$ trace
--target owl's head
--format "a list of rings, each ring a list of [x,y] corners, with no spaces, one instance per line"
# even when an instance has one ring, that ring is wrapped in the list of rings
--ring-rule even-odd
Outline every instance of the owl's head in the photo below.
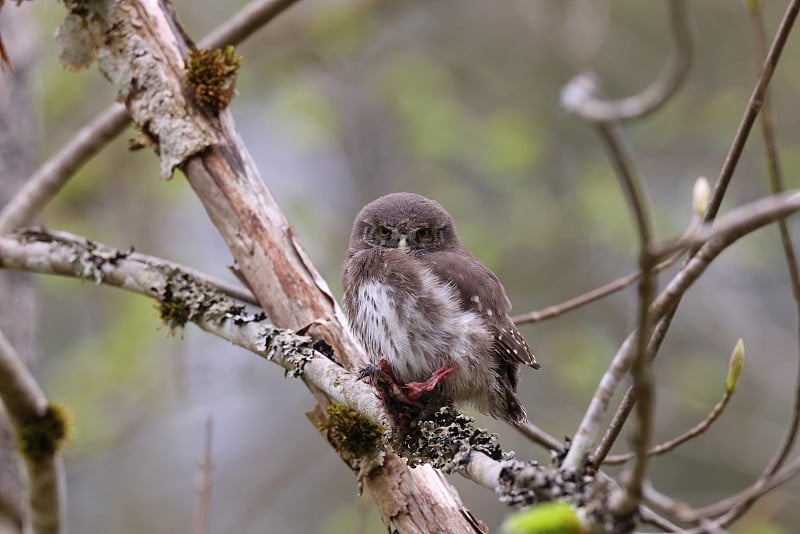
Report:
[[[355,220],[350,241],[350,250],[374,248],[407,248],[414,251],[427,251],[444,250],[460,245],[452,218],[437,202],[413,193],[394,193],[379,198],[368,204],[360,211]]]

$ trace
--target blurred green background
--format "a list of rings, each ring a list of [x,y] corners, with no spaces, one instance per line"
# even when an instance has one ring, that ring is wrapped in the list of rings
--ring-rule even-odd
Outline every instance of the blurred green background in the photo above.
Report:
[[[340,296],[340,270],[353,217],[362,205],[385,192],[409,190],[438,199],[453,215],[464,243],[502,279],[518,313],[560,302],[636,269],[636,238],[624,199],[593,128],[559,109],[559,90],[575,74],[588,68],[598,72],[609,95],[624,96],[644,88],[657,74],[672,49],[665,2],[565,0],[303,1],[238,48],[245,61],[232,109],[238,128],[271,190],[334,291]],[[356,494],[356,480],[303,416],[314,402],[301,383],[284,378],[279,368],[190,327],[174,336],[159,323],[153,302],[116,290],[41,276],[41,376],[49,396],[74,408],[77,434],[67,451],[70,529],[74,532],[190,532],[206,417],[214,418],[211,531],[243,533],[384,532],[373,505]],[[669,439],[701,420],[722,394],[729,352],[743,336],[748,354],[738,391],[722,419],[704,436],[651,463],[657,489],[701,506],[749,485],[772,454],[790,416],[798,356],[797,319],[775,227],[746,238],[719,258],[684,300],[655,367],[658,378],[656,440]],[[658,237],[680,233],[689,224],[692,182],[702,174],[715,179],[754,83],[755,55],[744,1],[706,0],[688,3],[696,48],[689,80],[662,112],[626,128],[653,208]],[[227,279],[232,258],[181,175],[168,182],[159,179],[158,162],[150,151],[127,152],[131,129],[82,170],[43,215],[42,223],[115,246],[167,258]],[[544,369],[523,374],[520,393],[533,422],[557,437],[573,434],[602,371],[635,322],[635,288],[558,318],[522,328]],[[41,37],[35,89],[45,159],[115,96],[97,70],[74,74],[59,69],[53,34],[65,12],[49,2],[26,4]],[[800,163],[799,36],[793,34],[773,83],[777,134],[789,187],[797,187]],[[800,484],[796,480],[761,499],[735,532],[795,532],[800,524]],[[751,138],[722,210],[768,193],[761,139]],[[199,38],[245,3],[177,0],[174,6],[191,37]],[[488,491],[451,476],[466,505],[494,530],[509,511]],[[549,461],[545,452],[521,439],[508,425],[477,416],[521,457]],[[771,36],[787,2],[765,2],[767,30]],[[627,450],[624,436],[614,451]]]

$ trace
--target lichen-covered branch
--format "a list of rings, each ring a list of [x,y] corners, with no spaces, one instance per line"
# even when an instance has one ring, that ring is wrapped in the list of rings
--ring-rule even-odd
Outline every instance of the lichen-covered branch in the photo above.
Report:
[[[190,321],[208,332],[227,340],[283,367],[288,377],[298,377],[326,396],[332,406],[343,405],[382,429],[386,423],[383,410],[373,388],[333,361],[325,353],[330,349],[324,343],[274,326],[263,312],[247,308],[173,264],[155,258],[116,249],[61,232],[54,234],[36,229],[0,237],[0,267],[66,276],[117,287],[156,299],[163,322],[172,329],[183,328]],[[518,461],[500,449],[496,436],[475,428],[473,419],[444,408],[427,421],[421,421],[413,432],[390,436],[390,441],[411,464],[422,466],[412,470],[428,476],[429,467],[422,467],[423,462],[448,472],[457,472],[501,495],[501,500],[516,505],[560,498],[575,500],[576,504],[587,504],[586,494],[605,495],[604,490],[594,488],[594,476],[560,475],[556,467]],[[593,500],[591,517],[603,522],[604,507]],[[345,424],[329,421],[324,428],[347,433]],[[362,476],[367,485],[376,483],[368,465]],[[404,462],[391,455],[381,461],[394,461],[396,469]],[[348,453],[368,454],[366,449],[349,447]]]
[[[0,397],[14,429],[18,450],[23,456],[28,474],[32,529],[35,534],[58,534],[66,532],[66,498],[64,465],[59,450],[67,435],[67,422],[63,410],[56,406],[48,404],[46,397],[34,378],[3,333],[0,330]]]

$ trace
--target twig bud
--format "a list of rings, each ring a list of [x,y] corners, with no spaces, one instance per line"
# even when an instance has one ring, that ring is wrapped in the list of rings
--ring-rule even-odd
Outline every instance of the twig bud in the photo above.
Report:
[[[743,341],[740,337],[733,350],[730,360],[728,374],[726,380],[726,392],[731,395],[734,391],[743,367],[745,352]]]
[[[692,208],[694,213],[699,216],[702,216],[705,212],[709,202],[711,193],[710,185],[706,177],[700,176],[695,182],[693,189],[693,193]]]

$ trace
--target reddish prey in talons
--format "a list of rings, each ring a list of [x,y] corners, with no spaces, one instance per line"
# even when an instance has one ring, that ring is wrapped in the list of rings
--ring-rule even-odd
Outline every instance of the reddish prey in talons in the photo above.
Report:
[[[368,378],[371,384],[377,389],[389,416],[393,423],[405,422],[415,419],[422,411],[426,404],[424,397],[434,391],[437,385],[445,381],[454,373],[460,369],[457,363],[449,362],[445,363],[423,382],[411,382],[403,384],[396,379],[390,363],[386,358],[381,358],[377,364],[371,362],[360,369],[360,378]]]

